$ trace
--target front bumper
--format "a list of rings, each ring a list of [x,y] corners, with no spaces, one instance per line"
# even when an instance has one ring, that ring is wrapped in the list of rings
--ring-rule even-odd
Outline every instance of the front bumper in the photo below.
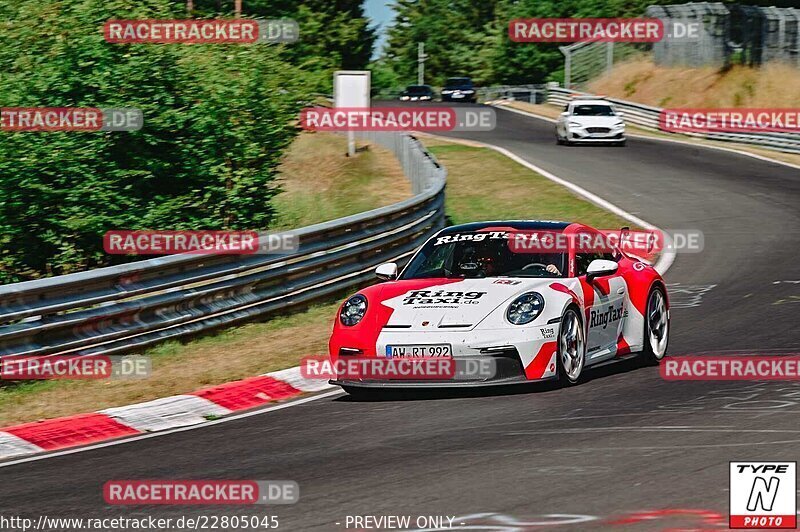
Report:
[[[626,141],[626,136],[624,130],[619,132],[597,133],[592,133],[581,130],[569,130],[567,140],[574,143],[616,143]]]
[[[477,101],[477,94],[467,94],[461,93],[460,95],[454,94],[442,94],[441,99],[444,103],[445,101],[452,102],[473,102]]]
[[[463,387],[512,384],[546,380],[556,376],[554,357],[555,337],[559,328],[557,324],[546,324],[534,326],[497,330],[447,331],[383,331],[376,346],[377,355],[337,355],[342,359],[386,359],[386,346],[449,344],[452,348],[452,356],[458,368],[468,364],[473,368],[481,364],[491,366],[490,374],[466,371],[456,371],[456,375],[449,379],[436,379],[430,378],[411,380],[407,378],[393,379],[332,379],[331,384],[347,387],[390,388],[418,388]],[[340,353],[349,347],[342,346]]]
[[[330,384],[340,386],[344,388],[385,389],[430,389],[453,388],[474,388],[494,386],[507,386],[533,383],[547,381],[555,379],[555,376],[539,379],[528,379],[523,376],[521,377],[512,377],[500,379],[494,379],[483,381],[384,381],[330,380]]]

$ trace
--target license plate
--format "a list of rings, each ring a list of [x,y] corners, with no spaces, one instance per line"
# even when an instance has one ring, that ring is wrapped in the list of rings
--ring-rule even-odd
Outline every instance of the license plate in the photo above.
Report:
[[[452,347],[448,344],[439,344],[435,345],[386,345],[386,357],[389,358],[444,358],[452,358]]]

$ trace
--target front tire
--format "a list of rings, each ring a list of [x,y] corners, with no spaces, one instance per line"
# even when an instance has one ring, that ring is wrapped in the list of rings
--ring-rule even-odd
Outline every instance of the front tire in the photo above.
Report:
[[[586,346],[584,329],[578,311],[573,307],[569,307],[565,312],[562,319],[557,342],[557,353],[558,379],[562,385],[570,386],[577,384],[580,380],[585,363],[585,352]]]
[[[644,344],[643,355],[645,363],[653,365],[657,364],[663,359],[666,354],[669,338],[669,316],[667,307],[666,298],[663,288],[657,286],[652,288],[647,300],[647,305],[644,317]]]

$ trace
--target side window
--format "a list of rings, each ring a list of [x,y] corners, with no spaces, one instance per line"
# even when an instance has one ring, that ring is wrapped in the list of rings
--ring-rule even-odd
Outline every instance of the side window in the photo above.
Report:
[[[581,276],[586,274],[588,267],[591,262],[593,254],[587,253],[576,253],[575,257],[576,265],[576,275]]]

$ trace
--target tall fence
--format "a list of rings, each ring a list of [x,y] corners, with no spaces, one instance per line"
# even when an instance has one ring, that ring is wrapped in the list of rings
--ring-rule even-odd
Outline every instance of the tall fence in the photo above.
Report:
[[[51,278],[0,286],[0,356],[16,355],[95,354],[115,354],[136,350],[169,339],[178,338],[279,312],[339,293],[372,280],[374,267],[385,261],[405,262],[417,247],[444,226],[444,193],[446,170],[410,135],[375,131],[366,138],[390,149],[397,157],[414,190],[414,197],[389,206],[296,230],[301,243],[298,252],[279,255],[173,255]]]
[[[656,63],[661,65],[716,66],[727,64],[730,52],[730,37],[731,31],[729,10],[721,3],[700,2],[676,5],[649,6],[645,13],[647,17],[661,19],[664,24],[665,38],[653,44],[653,54]],[[681,29],[690,27],[697,30],[696,35],[677,37]]]
[[[792,133],[716,133],[685,133],[688,135],[713,140],[735,142],[754,145],[788,153],[800,153],[800,134]],[[623,112],[625,121],[643,128],[653,130],[660,130],[659,123],[660,108],[617,99],[605,98]],[[547,103],[563,107],[577,95],[587,95],[587,93],[564,88],[550,87],[548,91]]]
[[[727,5],[717,2],[698,2],[694,3],[667,5],[650,5],[645,12],[645,17],[662,19],[665,30],[665,38],[658,42],[650,44],[579,42],[558,48],[564,56],[564,86],[573,89],[585,89],[588,82],[609,70],[616,64],[637,55],[651,53],[656,64],[668,66],[708,66],[721,67],[733,64],[761,65],[770,62],[782,62],[800,67],[800,9],[752,6],[735,4]],[[693,28],[690,35],[683,34],[688,28]]]

